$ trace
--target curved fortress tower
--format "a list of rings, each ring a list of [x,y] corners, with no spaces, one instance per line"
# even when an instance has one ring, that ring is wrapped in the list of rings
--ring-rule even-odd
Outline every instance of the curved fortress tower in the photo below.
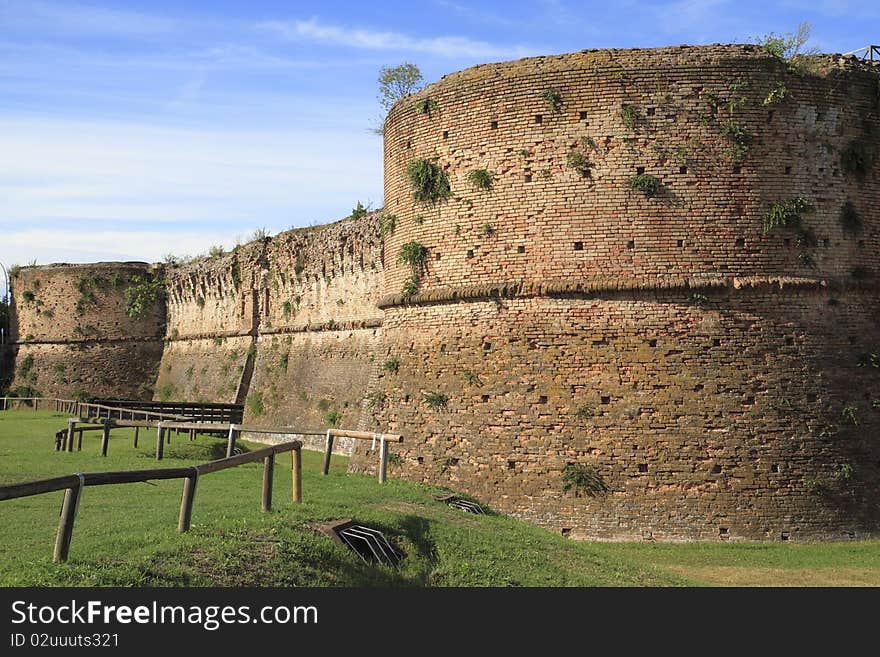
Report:
[[[80,265],[55,265],[22,268],[12,278],[13,307],[10,341],[17,352],[11,389],[38,391],[40,395],[67,398],[84,395],[150,398],[163,348],[162,339],[165,323],[165,307],[161,301],[154,303],[137,318],[130,317],[127,311],[126,289],[160,275],[149,264],[136,262],[124,263],[115,262]]]
[[[592,51],[476,67],[447,77],[395,105],[385,123],[385,211],[396,216],[395,231],[387,237],[382,358],[395,362],[380,377],[378,425],[407,435],[402,451],[404,476],[464,490],[506,512],[575,536],[605,539],[785,539],[861,535],[876,531],[880,520],[880,313],[876,283],[880,258],[880,207],[877,171],[880,93],[877,72],[830,57],[819,75],[800,75],[754,46]],[[447,176],[451,194],[425,203],[414,200],[412,170],[426,161]],[[425,249],[423,262],[400,262],[398,253],[414,244]]]

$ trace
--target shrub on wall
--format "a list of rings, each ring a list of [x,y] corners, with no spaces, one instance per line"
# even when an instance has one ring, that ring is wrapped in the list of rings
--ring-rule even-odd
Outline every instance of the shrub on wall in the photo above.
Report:
[[[590,171],[593,165],[589,160],[586,155],[578,151],[573,151],[568,154],[566,161],[567,167],[576,171],[586,178],[590,175]]]
[[[843,230],[849,233],[858,233],[862,228],[862,220],[854,205],[849,201],[844,203],[841,209],[840,218],[840,223]]]
[[[856,175],[857,177],[862,178],[866,176],[873,166],[875,157],[874,151],[870,145],[870,141],[866,139],[853,139],[843,151],[840,158],[841,165],[845,172]]]
[[[654,176],[649,174],[638,174],[638,175],[631,177],[628,181],[629,186],[633,189],[641,191],[648,197],[652,197],[658,193],[662,187],[662,182]]]
[[[435,161],[424,159],[414,159],[407,164],[405,173],[410,182],[415,200],[425,204],[435,205],[450,196],[451,190],[447,174]]]
[[[417,101],[414,106],[417,112],[426,115],[430,118],[435,113],[439,114],[439,106],[437,102],[430,98],[425,98]]]
[[[130,286],[123,291],[126,301],[126,312],[128,316],[137,319],[144,317],[156,303],[165,298],[165,290],[164,281],[160,279],[151,279],[139,276],[132,276]]]
[[[423,398],[426,404],[434,410],[439,410],[445,408],[448,403],[448,396],[440,392],[427,392],[423,394]]]
[[[397,218],[395,214],[387,214],[379,217],[378,221],[380,237],[384,237],[394,232],[396,226]]]

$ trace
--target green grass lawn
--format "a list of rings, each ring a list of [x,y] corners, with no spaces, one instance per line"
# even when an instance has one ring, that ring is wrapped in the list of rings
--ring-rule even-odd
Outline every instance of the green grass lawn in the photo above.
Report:
[[[372,477],[345,473],[346,458],[334,457],[330,475],[320,475],[321,454],[303,451],[303,505],[290,502],[290,458],[285,454],[277,456],[272,513],[259,513],[262,464],[249,464],[200,478],[190,533],[176,533],[182,480],[85,488],[81,500],[67,564],[53,564],[51,560],[62,492],[0,502],[0,584],[7,586],[97,585],[128,586],[563,586],[774,585],[880,585],[880,542],[808,544],[639,544],[579,543],[502,515],[472,516],[435,501],[445,490],[393,479],[383,486]],[[141,448],[132,448],[132,430],[113,430],[107,459],[99,456],[100,432],[85,433],[83,452],[54,452],[53,431],[66,426],[65,415],[24,410],[0,412],[0,484],[72,473],[179,466],[211,460],[222,454],[223,439],[203,437],[192,443],[183,435],[173,438],[161,465],[154,460],[155,431],[141,430]],[[314,530],[315,524],[347,517],[381,528],[406,554],[397,569],[368,565]]]

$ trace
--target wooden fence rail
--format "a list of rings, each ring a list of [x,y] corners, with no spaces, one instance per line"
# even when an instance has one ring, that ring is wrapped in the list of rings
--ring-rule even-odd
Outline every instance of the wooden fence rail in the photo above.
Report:
[[[95,417],[68,419],[68,429],[56,431],[55,438],[56,449],[73,451],[74,437],[78,432],[79,438],[77,445],[80,450],[82,443],[82,431],[103,430],[101,448],[101,456],[107,456],[110,430],[116,427],[135,427],[134,447],[137,447],[139,428],[157,428],[156,451],[156,460],[163,460],[165,442],[170,443],[170,431],[175,430],[189,432],[191,441],[198,432],[227,433],[227,443],[226,458],[233,457],[236,440],[241,433],[283,434],[301,436],[325,436],[325,448],[322,473],[328,475],[333,445],[335,438],[351,438],[361,440],[370,440],[374,443],[379,442],[379,461],[377,475],[380,483],[385,483],[389,453],[387,443],[403,443],[403,436],[398,434],[389,434],[330,428],[324,432],[306,431],[292,427],[268,427],[240,424],[226,424],[206,422],[136,420],[119,420]],[[82,425],[97,425],[83,427]]]
[[[380,445],[378,475],[379,483],[385,483],[387,470],[388,456],[387,442],[403,443],[403,436],[398,434],[385,434],[373,432],[356,431],[330,428],[326,432],[324,459],[321,474],[328,475],[334,438],[339,437],[345,437],[362,440],[372,440],[374,449],[377,439]]]
[[[31,406],[35,412],[39,409],[41,401],[44,405],[44,410],[49,402],[53,405],[53,410],[60,412],[74,412],[76,407],[77,401],[73,400],[45,397],[6,397],[0,397],[0,411],[8,410],[15,404],[19,409],[23,405]]]
[[[254,451],[196,465],[176,468],[90,473],[82,473],[9,485],[0,486],[0,501],[64,490],[65,494],[55,544],[53,560],[56,564],[67,560],[81,490],[86,486],[138,483],[154,480],[173,479],[185,479],[178,522],[178,532],[185,532],[189,530],[197,483],[199,476],[216,472],[251,462],[263,460],[264,466],[262,487],[261,510],[266,512],[271,510],[275,454],[291,451],[292,501],[302,503],[301,486],[301,441],[294,440]]]

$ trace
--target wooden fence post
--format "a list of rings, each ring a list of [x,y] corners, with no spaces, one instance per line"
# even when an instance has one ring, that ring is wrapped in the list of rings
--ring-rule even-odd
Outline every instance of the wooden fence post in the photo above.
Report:
[[[178,532],[183,533],[188,531],[190,527],[192,512],[198,477],[198,471],[194,471],[192,475],[185,478],[180,510],[178,528]]]
[[[157,424],[157,436],[156,459],[161,461],[163,457],[164,445],[164,430],[160,421]]]
[[[387,444],[383,436],[380,440],[380,448],[378,480],[380,484],[384,484],[386,479],[388,456],[388,451]]]
[[[296,503],[302,503],[302,488],[301,473],[302,469],[301,462],[301,449],[299,448],[291,450],[292,497],[292,501]]]
[[[137,446],[138,448],[139,430],[140,427],[135,426],[137,427],[134,427],[134,433],[133,446],[136,450]]]
[[[261,512],[267,512],[271,510],[272,498],[272,491],[274,467],[275,456],[274,452],[264,458],[264,467],[262,493]]]
[[[78,431],[77,446],[77,451],[81,451],[82,448],[83,436],[84,431],[82,427],[77,430]]]
[[[72,419],[68,419],[68,428],[67,437],[66,441],[62,444],[62,451],[66,451],[68,444],[72,444],[74,439],[74,435],[76,420]]]
[[[230,424],[227,446],[226,457],[228,458],[232,456],[235,444],[236,437],[235,433],[234,424]]]
[[[66,562],[68,555],[78,503],[83,483],[82,478],[77,486],[66,489],[57,533],[53,559],[54,563]]]
[[[326,435],[326,443],[323,463],[322,470],[322,474],[327,475],[329,472],[330,460],[332,452],[333,440],[333,436],[329,429]]]
[[[111,421],[108,417],[103,424],[103,428],[101,448],[101,456],[106,458],[108,448],[109,438],[111,426]]]

